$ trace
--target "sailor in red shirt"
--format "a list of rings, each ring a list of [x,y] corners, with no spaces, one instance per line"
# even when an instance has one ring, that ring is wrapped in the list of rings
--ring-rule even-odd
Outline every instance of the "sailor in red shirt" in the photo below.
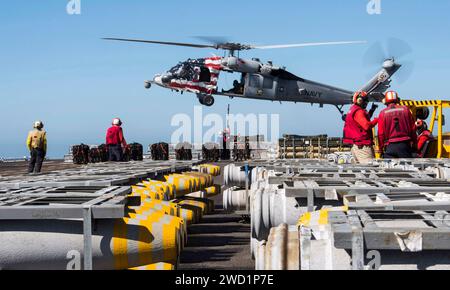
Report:
[[[369,113],[366,110],[369,100],[368,94],[365,92],[356,92],[353,97],[353,105],[345,118],[344,134],[344,138],[343,142],[346,144],[352,145],[352,154],[356,162],[361,163],[368,163],[375,157],[373,145],[373,138],[372,129],[377,125],[377,119],[370,121],[373,114],[377,107],[376,105],[373,105]]]
[[[408,107],[399,105],[400,99],[396,92],[390,91],[385,94],[385,98],[383,101],[387,107],[380,112],[378,124],[378,136],[380,149],[384,151],[383,158],[411,158],[417,144],[417,139],[415,121]]]
[[[115,118],[112,123],[112,126],[107,130],[106,139],[106,144],[108,148],[109,156],[109,161],[122,161],[123,157],[123,150],[126,148],[127,144],[123,135],[123,131],[121,125],[123,124],[119,118]]]
[[[418,138],[417,144],[417,148],[418,156],[423,159],[425,152],[422,152],[427,141],[432,140],[433,140],[433,138],[432,134],[428,129],[427,123],[422,120],[417,120],[415,124],[416,125]]]

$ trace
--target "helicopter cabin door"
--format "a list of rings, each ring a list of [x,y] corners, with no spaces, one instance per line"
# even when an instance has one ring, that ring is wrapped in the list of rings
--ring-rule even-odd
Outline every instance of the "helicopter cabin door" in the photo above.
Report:
[[[261,99],[273,99],[275,95],[275,87],[276,81],[271,77],[264,76],[257,74],[249,74],[247,79],[248,83],[245,93],[246,96]]]

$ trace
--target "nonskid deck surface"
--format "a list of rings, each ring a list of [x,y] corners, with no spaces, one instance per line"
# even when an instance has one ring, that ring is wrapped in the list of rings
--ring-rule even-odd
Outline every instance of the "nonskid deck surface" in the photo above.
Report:
[[[205,269],[216,270],[254,270],[254,262],[251,258],[250,245],[250,224],[243,220],[242,216],[237,214],[225,212],[223,209],[222,194],[213,198],[215,205],[215,213],[205,216],[199,224],[193,225],[189,228],[189,233],[188,244],[181,254],[179,270],[201,270]],[[216,178],[216,183],[223,184],[223,173]],[[221,163],[222,166],[227,163]]]
[[[225,213],[220,209],[216,209],[216,213],[205,217],[201,223],[194,225],[189,228],[189,238],[187,246],[181,254],[179,270],[200,270],[204,269],[217,270],[254,270],[254,262],[251,258],[250,247],[250,225],[240,222],[242,218],[240,215]]]
[[[14,176],[19,175],[26,175],[28,168],[28,162],[24,161],[18,161],[14,162],[8,162],[0,163],[0,177]],[[80,168],[81,166],[70,163],[64,162],[61,160],[56,160],[52,161],[45,161],[42,170],[43,173],[68,169]]]

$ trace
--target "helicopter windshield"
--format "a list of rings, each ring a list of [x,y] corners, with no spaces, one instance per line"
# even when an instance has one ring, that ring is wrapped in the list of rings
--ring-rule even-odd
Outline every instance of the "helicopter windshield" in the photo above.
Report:
[[[178,72],[182,66],[182,64],[180,63],[170,69],[169,71],[168,69],[168,72],[174,74]]]
[[[194,60],[190,59],[188,61],[182,62],[171,68],[168,72],[169,73],[176,78],[188,80],[190,81],[209,82],[211,81],[211,76],[210,72],[208,68],[204,66],[204,62],[198,60]]]

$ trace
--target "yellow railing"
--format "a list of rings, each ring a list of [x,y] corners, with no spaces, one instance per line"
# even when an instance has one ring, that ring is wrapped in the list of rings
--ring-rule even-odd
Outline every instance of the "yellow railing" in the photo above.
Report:
[[[426,100],[420,101],[402,100],[401,104],[409,107],[415,117],[417,108],[422,108],[424,107],[433,108],[430,121],[429,129],[432,133],[435,128],[437,125],[437,154],[437,158],[450,158],[450,134],[443,132],[444,121],[443,108],[450,108],[450,100]],[[448,146],[445,144],[447,139],[449,142]]]

